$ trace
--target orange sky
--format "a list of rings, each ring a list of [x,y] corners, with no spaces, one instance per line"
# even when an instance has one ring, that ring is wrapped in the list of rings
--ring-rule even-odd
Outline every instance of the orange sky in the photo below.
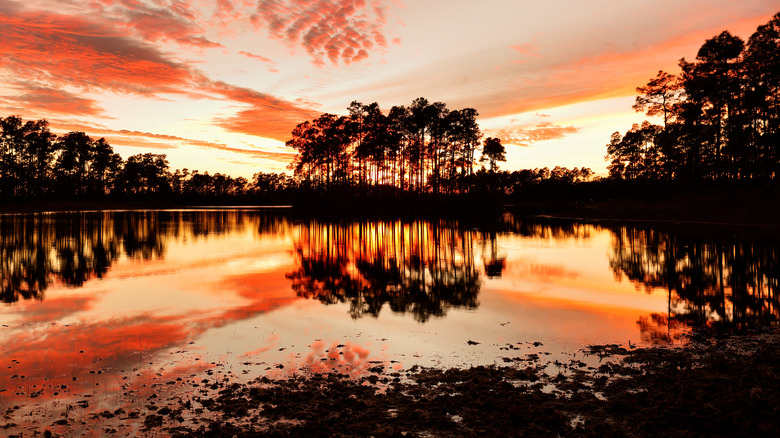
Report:
[[[638,2],[552,0],[548,2],[438,0],[434,1],[366,0],[0,0],[0,45],[5,53],[0,62],[0,116],[19,115],[26,119],[47,118],[56,131],[82,130],[96,137],[105,136],[122,156],[146,152],[167,153],[171,166],[247,177],[258,171],[284,171],[293,153],[282,144],[295,124],[324,112],[343,113],[351,101],[378,102],[383,108],[411,102],[416,96],[447,103],[450,108],[476,107],[485,136],[500,136],[508,146],[506,169],[548,166],[587,166],[603,174],[605,146],[612,131],[624,131],[644,117],[631,111],[635,87],[643,84],[661,68],[674,72],[679,58],[693,58],[704,40],[726,29],[745,39],[779,9],[776,1],[689,0]]]

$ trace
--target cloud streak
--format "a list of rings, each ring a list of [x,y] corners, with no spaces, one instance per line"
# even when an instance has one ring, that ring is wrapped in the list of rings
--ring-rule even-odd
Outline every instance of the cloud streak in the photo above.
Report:
[[[315,118],[319,115],[319,112],[301,107],[293,103],[247,88],[234,86],[221,82],[212,82],[208,88],[210,92],[222,95],[232,101],[242,104],[241,109],[233,116],[223,118],[216,120],[215,124],[228,131],[265,137],[283,141],[289,139],[292,129],[300,122]]]
[[[77,87],[83,91],[106,90],[117,93],[149,96],[159,93],[177,93],[192,80],[192,73],[185,67],[166,59],[159,50],[152,46],[117,33],[108,28],[78,17],[41,12],[25,12],[14,15],[0,13],[0,43],[7,55],[0,62],[0,68],[11,72],[17,79],[60,88],[68,86]]]
[[[18,83],[10,87],[14,93],[7,96],[0,96],[0,105],[4,106],[17,112],[34,113],[52,113],[83,116],[95,116],[103,113],[103,109],[95,100],[78,96],[62,89],[51,88],[33,83]]]
[[[78,17],[41,12],[18,12],[14,14],[0,12],[0,44],[7,54],[0,62],[0,69],[16,76],[18,81],[14,95],[0,96],[0,101],[7,109],[91,116],[103,116],[103,110],[94,100],[78,97],[65,89],[75,89],[84,92],[104,92],[153,98],[158,98],[166,94],[180,95],[187,98],[219,100],[237,103],[239,110],[238,114],[215,119],[215,124],[229,131],[283,140],[297,123],[308,118],[316,117],[317,113],[276,97],[247,88],[234,86],[220,81],[215,81],[188,65],[170,60],[156,47],[117,32],[111,28]],[[145,146],[165,148],[164,144],[144,142]],[[207,147],[215,144],[200,144]]]
[[[494,135],[500,138],[506,144],[510,144],[527,147],[535,143],[550,140],[560,139],[568,135],[578,133],[580,128],[573,126],[563,126],[547,122],[542,122],[531,128],[509,128],[496,130]]]
[[[136,147],[140,148],[165,150],[179,148],[183,146],[191,146],[240,154],[252,158],[265,159],[284,163],[288,163],[294,155],[294,151],[284,152],[270,151],[253,148],[248,149],[232,147],[225,143],[201,140],[171,135],[129,130],[114,130],[101,127],[81,124],[57,123],[51,123],[58,131],[81,131],[93,136],[106,138],[113,146]]]

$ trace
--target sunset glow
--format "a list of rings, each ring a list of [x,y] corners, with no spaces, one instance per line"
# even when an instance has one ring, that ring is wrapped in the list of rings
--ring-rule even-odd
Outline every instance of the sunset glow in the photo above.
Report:
[[[506,170],[547,166],[589,166],[598,174],[605,174],[604,147],[611,134],[645,118],[631,109],[635,89],[662,68],[674,72],[680,57],[694,58],[702,41],[726,29],[745,38],[776,12],[777,2],[698,1],[637,3],[559,1],[539,4],[500,0],[486,2],[405,2],[398,0],[141,0],[97,0],[82,2],[1,0],[0,4],[0,41],[5,53],[0,64],[0,115],[49,120],[55,132],[84,131],[94,137],[106,137],[123,158],[141,152],[167,153],[172,168],[186,168],[248,177],[257,171],[284,172],[294,153],[283,145],[294,125],[325,112],[344,114],[350,101],[377,102],[385,109],[411,102],[416,96],[444,102],[452,108],[475,107],[485,136],[500,136],[508,146]]]

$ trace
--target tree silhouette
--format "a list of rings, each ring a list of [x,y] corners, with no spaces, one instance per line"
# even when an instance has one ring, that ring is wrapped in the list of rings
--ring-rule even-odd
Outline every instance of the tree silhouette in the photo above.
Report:
[[[119,184],[124,194],[131,195],[144,195],[165,193],[170,191],[170,175],[167,158],[165,154],[155,154],[148,153],[134,155],[128,158],[121,173],[119,180]]]
[[[680,86],[675,76],[663,71],[659,71],[656,77],[650,80],[647,85],[636,88],[640,94],[637,98],[633,108],[638,112],[643,112],[649,116],[663,115],[664,127],[666,127],[674,114],[673,112],[674,106],[679,98]]]
[[[505,148],[501,143],[501,139],[489,137],[483,142],[482,160],[488,159],[490,167],[490,172],[493,173],[497,168],[497,161],[506,162],[505,152]]]
[[[780,162],[777,146],[780,142],[780,113],[779,109],[780,79],[777,69],[780,44],[780,12],[766,24],[759,26],[747,43],[726,31],[706,40],[699,50],[694,61],[680,60],[681,73],[677,76],[661,71],[644,86],[636,89],[640,93],[633,108],[650,116],[663,116],[663,126],[651,128],[653,132],[635,126],[623,136],[614,133],[609,144],[606,159],[610,161],[610,177],[625,179],[657,179],[705,181],[768,180],[777,178]]]
[[[309,185],[328,191],[334,183],[340,188],[354,186],[363,191],[369,187],[392,187],[405,191],[434,194],[468,191],[467,176],[473,175],[474,153],[478,148],[481,135],[476,121],[477,111],[468,108],[451,112],[443,102],[431,103],[423,97],[414,100],[409,107],[395,106],[385,115],[376,103],[366,105],[354,100],[348,108],[349,116],[336,117],[330,114],[324,114],[314,121],[303,122],[296,126],[286,144],[298,152],[290,168]],[[502,159],[502,153],[494,156],[493,165]]]

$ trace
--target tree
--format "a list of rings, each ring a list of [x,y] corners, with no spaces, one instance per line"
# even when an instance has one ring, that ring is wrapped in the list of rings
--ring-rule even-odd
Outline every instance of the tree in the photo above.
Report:
[[[745,44],[741,39],[726,31],[706,41],[697,53],[696,62],[692,63],[681,61],[683,72],[683,84],[689,103],[698,106],[700,114],[691,114],[697,119],[694,129],[698,130],[706,164],[705,175],[713,179],[723,176],[729,166],[727,153],[733,153],[735,146],[735,124],[732,119],[739,113],[740,99],[740,56]]]
[[[124,166],[120,179],[120,185],[124,193],[129,195],[144,194],[162,194],[171,191],[169,166],[166,154],[157,154],[147,153],[134,155],[128,158]]]
[[[468,191],[467,177],[473,175],[474,153],[478,148],[481,135],[476,119],[478,113],[472,108],[450,111],[443,102],[431,103],[423,97],[414,100],[410,106],[393,106],[385,116],[376,102],[368,105],[353,101],[348,108],[349,116],[337,117],[326,113],[313,121],[306,121],[296,126],[286,144],[298,151],[289,168],[308,185],[319,185],[328,190],[333,182],[338,185],[351,184],[363,189],[371,185],[393,185],[401,190],[438,193],[442,190],[453,193],[459,187],[461,192]]]
[[[780,36],[780,13],[776,13],[767,24],[759,26],[754,34],[749,38],[745,51],[744,59],[746,106],[748,118],[745,123],[752,127],[751,134],[754,150],[750,157],[750,163],[753,177],[769,178],[780,173]]]
[[[93,158],[90,169],[90,179],[92,183],[91,190],[93,194],[101,197],[111,192],[118,178],[123,165],[123,162],[120,156],[114,152],[110,145],[103,137],[93,144]]]
[[[6,197],[13,197],[19,194],[20,188],[20,179],[23,174],[19,162],[20,153],[24,148],[24,133],[22,119],[17,116],[10,116],[4,119],[0,119],[0,127],[2,127],[2,135],[0,139],[0,192]]]
[[[483,147],[481,161],[488,160],[490,167],[490,172],[494,173],[497,168],[497,161],[506,162],[505,151],[505,147],[501,144],[501,140],[498,138],[489,137],[483,141]]]
[[[614,132],[607,147],[607,159],[611,160],[608,169],[612,178],[633,180],[638,179],[657,179],[661,171],[660,166],[662,159],[660,151],[655,140],[663,128],[645,121],[641,125],[636,124],[622,137],[619,132]]]
[[[725,31],[705,41],[700,48],[694,61],[679,60],[680,73],[677,77],[662,71],[645,86],[636,89],[640,93],[633,108],[649,115],[663,115],[665,126],[650,129],[656,133],[633,129],[624,137],[616,133],[607,146],[610,176],[630,179],[641,176],[651,178],[709,180],[776,179],[780,170],[780,51],[780,12],[766,24],[760,26],[747,42]],[[648,167],[647,162],[655,162],[655,168]],[[640,166],[638,156],[647,163]],[[645,141],[652,136],[652,142]]]
[[[636,97],[636,101],[633,107],[637,112],[643,112],[649,116],[654,116],[663,115],[664,127],[666,127],[670,118],[673,114],[673,107],[679,96],[679,92],[680,86],[675,76],[661,70],[659,70],[656,77],[650,80],[647,85],[635,89],[641,94]]]
[[[53,159],[55,151],[55,143],[56,136],[49,131],[47,120],[39,120],[34,122],[29,120],[25,125],[27,131],[24,158],[27,164],[25,167],[25,174],[28,181],[26,194],[29,196],[41,196],[52,191],[51,183],[53,167]]]
[[[57,148],[59,153],[55,167],[56,178],[61,192],[69,196],[82,196],[88,191],[88,175],[94,152],[94,142],[88,135],[83,132],[70,132],[59,138],[57,142]]]

